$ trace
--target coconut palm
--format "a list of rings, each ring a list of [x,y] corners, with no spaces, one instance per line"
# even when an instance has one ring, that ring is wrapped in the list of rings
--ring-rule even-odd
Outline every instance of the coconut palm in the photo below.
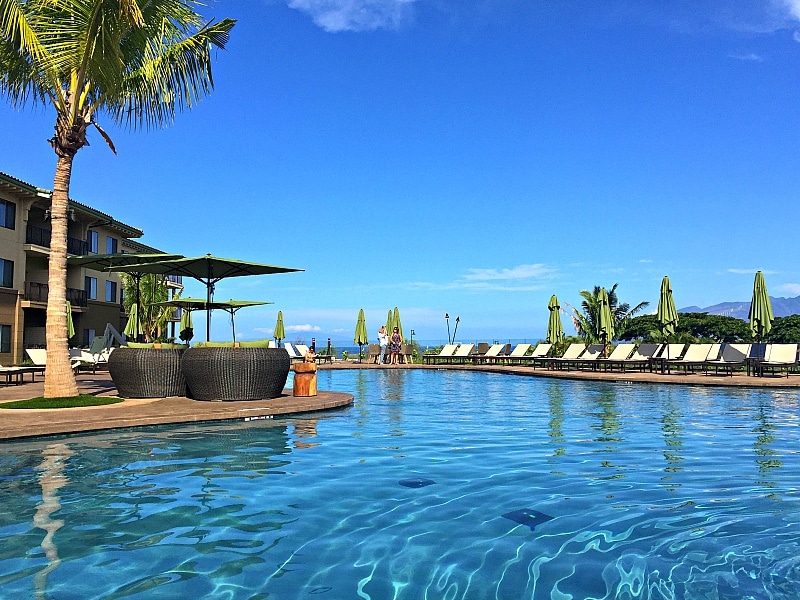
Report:
[[[584,338],[590,343],[597,343],[601,341],[599,322],[601,286],[595,286],[592,291],[583,290],[579,293],[583,299],[581,303],[582,311],[573,308],[572,321],[580,337]],[[641,302],[632,309],[628,303],[619,304],[616,293],[617,283],[607,290],[609,304],[614,320],[614,328],[616,340],[621,337],[629,320],[648,306],[649,302]]]
[[[72,164],[76,153],[88,143],[87,130],[93,125],[115,152],[112,140],[95,119],[102,114],[111,122],[134,129],[163,127],[171,122],[176,112],[191,108],[212,90],[211,51],[225,46],[235,22],[231,19],[205,24],[196,9],[202,5],[194,0],[0,0],[0,92],[16,107],[27,105],[49,105],[56,110],[55,134],[49,141],[57,157],[50,213],[52,226],[48,281],[46,397],[77,395],[77,387],[69,362],[65,317],[67,213]]]

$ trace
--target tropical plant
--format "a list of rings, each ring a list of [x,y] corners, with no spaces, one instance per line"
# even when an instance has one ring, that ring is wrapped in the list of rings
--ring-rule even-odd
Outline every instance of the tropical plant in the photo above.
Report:
[[[601,286],[595,286],[592,291],[583,290],[579,293],[583,299],[581,303],[582,309],[573,308],[572,320],[578,334],[581,338],[590,343],[596,343],[601,341],[599,331],[600,296]],[[609,303],[614,321],[615,339],[621,339],[631,318],[646,308],[650,303],[642,301],[633,308],[627,303],[620,304],[616,293],[617,283],[607,290]]]
[[[121,272],[124,290],[123,303],[125,310],[129,313],[132,307],[137,301],[137,279],[139,284],[139,292],[138,297],[139,307],[138,316],[146,342],[151,342],[163,339],[168,325],[175,311],[175,307],[155,305],[169,300],[169,290],[164,276],[155,274],[144,274],[139,278]],[[176,295],[173,299],[177,299],[180,295]]]
[[[680,313],[680,317],[674,333],[669,336],[669,342],[686,343],[719,342],[733,342],[748,341],[753,339],[747,322],[734,317],[701,313]],[[659,342],[666,341],[660,332],[655,315],[639,315],[629,321],[625,331],[618,339],[625,340],[640,339],[646,342]]]
[[[77,396],[78,390],[69,360],[65,311],[67,240],[67,211],[72,167],[75,154],[88,143],[86,130],[93,125],[115,152],[110,136],[96,122],[97,115],[105,115],[111,122],[133,128],[157,128],[170,124],[176,112],[191,108],[212,90],[211,49],[224,48],[235,21],[228,19],[206,25],[196,9],[202,5],[195,0],[0,0],[0,91],[16,108],[27,104],[52,106],[56,112],[55,134],[49,141],[57,156],[50,212],[52,226],[48,281],[49,290],[46,321],[47,357],[44,397]]]

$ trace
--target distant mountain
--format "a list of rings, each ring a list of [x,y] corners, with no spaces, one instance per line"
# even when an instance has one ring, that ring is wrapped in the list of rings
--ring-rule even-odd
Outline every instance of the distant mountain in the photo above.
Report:
[[[693,306],[680,309],[678,312],[703,312],[716,315],[735,317],[744,320],[748,320],[750,306],[750,302],[725,302],[704,308]],[[795,314],[800,314],[800,296],[792,298],[774,297],[770,297],[775,317],[783,317]]]

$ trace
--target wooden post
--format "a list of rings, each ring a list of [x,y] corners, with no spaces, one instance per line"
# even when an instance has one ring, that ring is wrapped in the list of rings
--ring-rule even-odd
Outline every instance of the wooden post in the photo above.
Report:
[[[293,396],[298,397],[308,397],[317,395],[317,367],[316,363],[302,362],[294,363],[294,371]]]

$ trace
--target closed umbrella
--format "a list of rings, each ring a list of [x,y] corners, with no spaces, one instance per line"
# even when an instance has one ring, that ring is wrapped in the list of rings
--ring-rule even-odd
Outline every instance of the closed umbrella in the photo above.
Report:
[[[193,338],[193,330],[192,313],[191,309],[184,308],[181,315],[179,336],[181,340],[188,342]]]
[[[138,312],[138,304],[132,304],[129,310],[129,317],[125,328],[123,332],[128,339],[136,340],[143,332]]]
[[[755,276],[753,294],[749,314],[750,328],[757,341],[761,342],[771,329],[774,315],[764,278],[763,273],[759,270]]]
[[[277,321],[274,330],[273,337],[277,340],[277,344],[280,345],[282,340],[286,338],[285,331],[284,322],[283,320],[282,311],[278,311]]]
[[[598,332],[598,337],[602,339],[605,346],[607,346],[614,336],[614,320],[611,309],[607,292],[605,288],[601,288],[599,299]]]
[[[401,337],[401,339],[405,339],[403,333],[403,329],[399,311],[398,307],[395,307],[393,313],[392,321],[393,327],[397,327]],[[390,335],[394,331],[390,329]]]
[[[676,328],[679,318],[674,301],[671,285],[668,277],[664,276],[662,280],[657,311],[657,322],[667,343],[667,359],[669,359],[669,336],[675,333]]]
[[[361,362],[361,349],[363,345],[368,344],[369,339],[365,321],[364,310],[360,309],[357,320],[354,339],[354,344],[359,345],[359,362]]]
[[[393,311],[390,309],[388,312],[386,324],[387,332],[390,337],[393,330],[394,322],[393,315]]]
[[[552,295],[548,304],[548,308],[550,312],[547,333],[547,341],[552,344],[560,344],[564,339],[564,333],[560,313],[560,306],[556,295]]]
[[[73,337],[75,335],[75,331],[74,326],[72,314],[71,304],[68,300],[66,303],[66,311],[67,327],[68,339]]]

